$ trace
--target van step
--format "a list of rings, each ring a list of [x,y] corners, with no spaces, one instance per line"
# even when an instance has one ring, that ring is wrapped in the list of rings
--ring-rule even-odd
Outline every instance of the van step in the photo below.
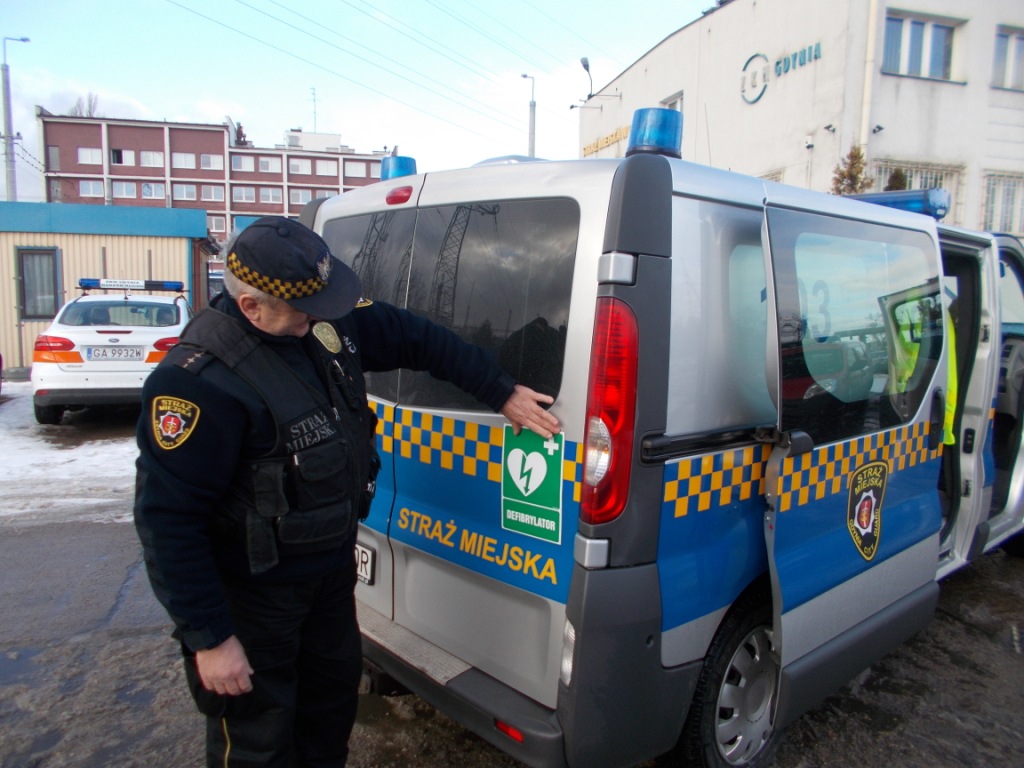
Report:
[[[362,634],[408,664],[412,666],[442,685],[446,685],[450,680],[471,669],[471,665],[452,655],[392,621],[357,599],[357,615]]]

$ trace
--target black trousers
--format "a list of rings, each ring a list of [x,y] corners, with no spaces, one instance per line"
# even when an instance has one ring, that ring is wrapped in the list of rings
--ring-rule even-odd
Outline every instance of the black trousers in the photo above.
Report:
[[[362,653],[354,601],[355,563],[316,580],[292,584],[256,585],[245,582],[226,582],[224,586],[238,637],[254,670],[252,692],[241,696],[220,696],[201,688],[193,659],[186,654],[186,670],[196,703],[207,718],[207,767],[212,768],[340,768],[346,764],[349,737],[356,717]]]

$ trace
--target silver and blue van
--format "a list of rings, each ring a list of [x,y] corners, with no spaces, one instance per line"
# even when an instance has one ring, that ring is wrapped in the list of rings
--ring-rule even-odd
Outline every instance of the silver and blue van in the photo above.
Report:
[[[564,431],[551,440],[512,431],[500,417],[429,374],[405,371],[367,376],[383,465],[373,510],[358,534],[358,609],[370,677],[413,691],[525,764],[533,766],[628,766],[661,755],[682,766],[764,765],[780,728],[930,622],[943,576],[1011,538],[1022,526],[1021,424],[1024,383],[1024,250],[1016,239],[943,227],[927,215],[816,193],[679,160],[679,113],[644,109],[635,120],[626,158],[485,164],[463,170],[384,177],[380,183],[308,205],[302,216],[361,277],[366,297],[408,307],[488,349],[517,380],[551,396]]]

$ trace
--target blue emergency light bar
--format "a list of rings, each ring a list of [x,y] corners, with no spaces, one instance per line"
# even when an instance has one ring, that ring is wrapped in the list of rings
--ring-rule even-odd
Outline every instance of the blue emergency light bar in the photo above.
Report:
[[[682,126],[682,113],[676,110],[661,108],[645,108],[634,111],[626,156],[645,153],[666,155],[677,158],[681,158]]]
[[[100,279],[80,278],[79,287],[83,289],[137,290],[158,291],[171,291],[180,293],[184,291],[184,283],[179,281],[133,280],[104,278]]]
[[[911,212],[924,214],[940,220],[947,215],[950,205],[950,195],[947,190],[940,188],[906,190],[848,195],[850,198]]]
[[[381,180],[386,180],[411,175],[415,175],[417,172],[415,158],[404,156],[389,156],[382,157],[381,164]]]

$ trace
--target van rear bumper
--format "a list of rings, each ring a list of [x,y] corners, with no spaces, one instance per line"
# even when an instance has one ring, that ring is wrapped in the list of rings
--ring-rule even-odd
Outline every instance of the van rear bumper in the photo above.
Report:
[[[477,669],[452,658],[439,660],[447,673],[430,675],[425,668],[399,657],[385,646],[385,639],[379,636],[378,629],[393,623],[361,602],[357,606],[362,631],[363,658],[432,705],[442,710],[462,725],[514,758],[533,768],[566,768],[563,732],[555,712],[526,697]],[[521,743],[497,730],[496,719],[507,724],[524,735]],[[428,646],[434,663],[438,654],[448,655],[441,649]],[[402,648],[403,655],[412,656],[409,648]],[[415,638],[420,644],[429,645],[420,638]],[[408,643],[411,638],[404,638],[399,641]]]

